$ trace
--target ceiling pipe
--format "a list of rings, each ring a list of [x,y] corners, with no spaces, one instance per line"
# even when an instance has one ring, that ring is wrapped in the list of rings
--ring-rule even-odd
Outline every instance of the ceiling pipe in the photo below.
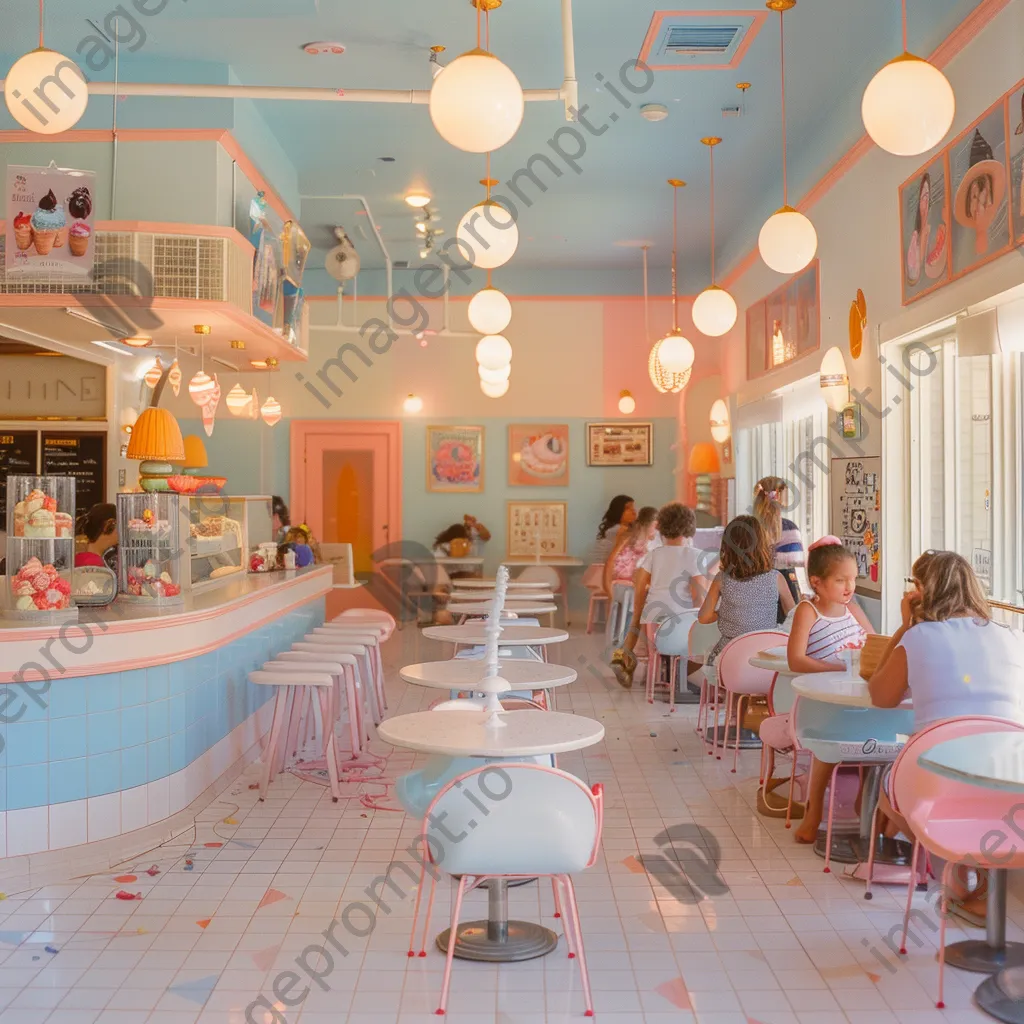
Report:
[[[308,102],[348,102],[427,105],[431,90],[399,89],[343,89],[339,88],[178,83],[122,82],[88,82],[89,96],[197,98],[202,99],[303,101]],[[575,71],[571,0],[561,0],[564,68],[563,83],[559,89],[523,89],[526,102],[550,102],[562,100],[565,104],[567,121],[577,120],[570,110],[578,108],[578,87]],[[0,81],[0,90],[5,89],[5,82]]]

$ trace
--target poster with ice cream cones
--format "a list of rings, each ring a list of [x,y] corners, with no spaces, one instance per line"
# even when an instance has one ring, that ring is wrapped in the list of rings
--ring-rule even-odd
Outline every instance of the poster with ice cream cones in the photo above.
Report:
[[[62,168],[8,165],[6,179],[6,223],[5,268],[7,277],[47,279],[87,278],[93,267],[95,243],[93,235],[93,198],[95,194],[95,176],[94,172]]]

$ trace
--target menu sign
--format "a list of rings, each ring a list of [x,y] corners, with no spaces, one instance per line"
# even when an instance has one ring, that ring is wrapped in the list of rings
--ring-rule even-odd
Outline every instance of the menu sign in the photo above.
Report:
[[[7,476],[12,475],[34,475],[37,471],[37,455],[38,433],[33,431],[0,433],[0,531],[6,527],[6,504]]]
[[[75,505],[78,512],[88,511],[92,506],[105,500],[105,472],[107,436],[105,432],[51,433],[44,431],[42,437],[42,475],[74,476],[76,483]]]

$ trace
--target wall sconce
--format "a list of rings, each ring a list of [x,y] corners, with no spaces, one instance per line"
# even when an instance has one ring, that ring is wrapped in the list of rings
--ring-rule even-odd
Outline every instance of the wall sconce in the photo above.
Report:
[[[628,390],[623,390],[620,394],[618,402],[618,408],[620,413],[624,415],[629,415],[633,414],[636,408],[636,401]]]
[[[825,402],[832,411],[838,413],[850,402],[849,380],[843,354],[838,347],[834,346],[826,352],[821,364],[820,377],[820,385]]]
[[[710,410],[710,430],[712,438],[719,444],[723,444],[731,438],[731,426],[728,406],[723,399],[716,399]]]

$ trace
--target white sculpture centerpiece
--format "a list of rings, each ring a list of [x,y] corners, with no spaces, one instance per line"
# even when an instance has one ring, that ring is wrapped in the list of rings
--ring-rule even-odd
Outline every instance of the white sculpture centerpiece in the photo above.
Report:
[[[503,728],[508,725],[502,719],[503,709],[498,696],[511,690],[511,683],[499,675],[500,670],[498,648],[502,627],[500,623],[509,581],[509,571],[507,566],[502,565],[497,569],[494,595],[485,628],[486,640],[484,656],[486,663],[486,674],[475,687],[476,691],[486,695],[484,710],[489,714],[484,724],[489,728]]]

